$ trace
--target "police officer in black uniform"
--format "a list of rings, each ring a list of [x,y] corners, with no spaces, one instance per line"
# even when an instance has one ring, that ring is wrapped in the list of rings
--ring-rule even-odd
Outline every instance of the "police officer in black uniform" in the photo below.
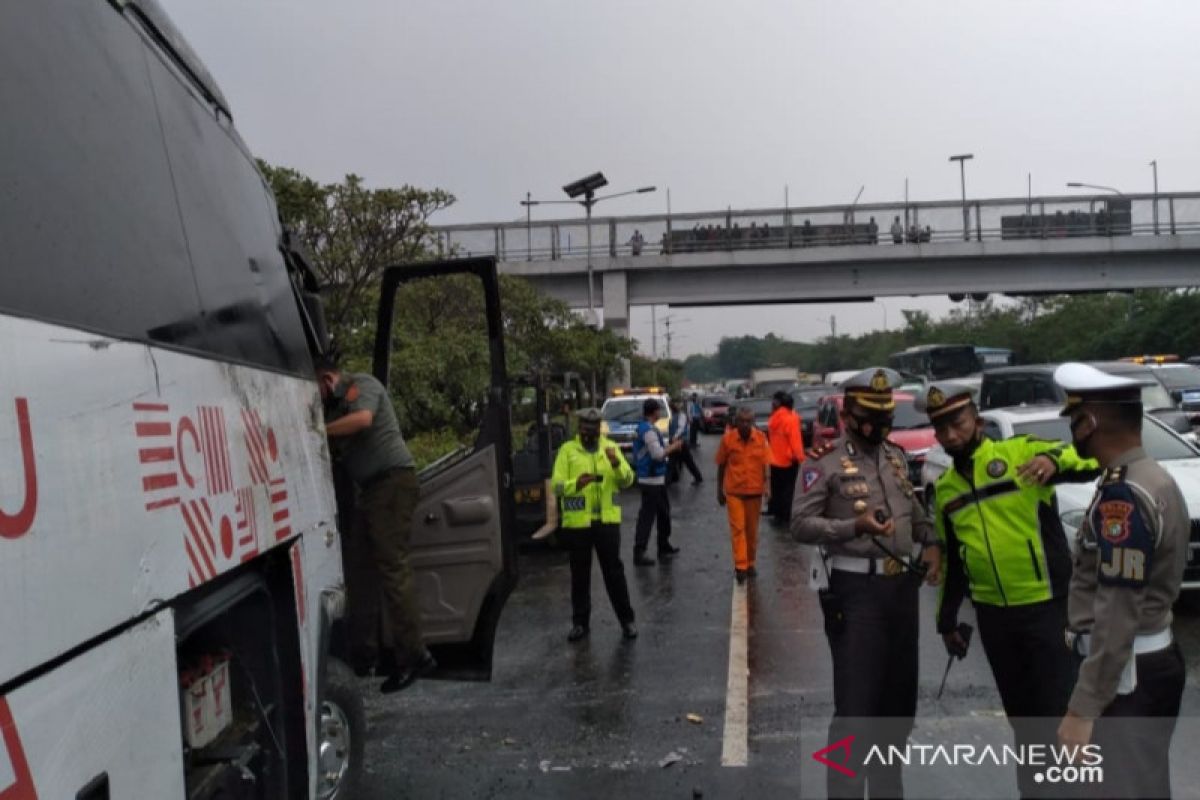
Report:
[[[903,747],[915,717],[918,676],[918,589],[923,575],[934,585],[940,575],[941,555],[936,533],[908,479],[904,450],[887,441],[895,408],[893,389],[901,380],[894,370],[871,368],[846,381],[842,418],[846,433],[841,440],[810,452],[795,486],[791,530],[798,541],[819,546],[828,571],[830,587],[821,595],[834,670],[834,714],[828,739],[832,745],[854,736],[848,767],[853,776],[831,769],[827,772],[827,796],[862,798],[866,789],[872,799],[903,796],[901,765],[862,764],[871,745]],[[914,543],[926,546],[918,563],[912,559]]]

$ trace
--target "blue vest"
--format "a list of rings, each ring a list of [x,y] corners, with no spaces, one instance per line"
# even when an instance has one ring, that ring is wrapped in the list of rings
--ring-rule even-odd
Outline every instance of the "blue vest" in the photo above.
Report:
[[[651,423],[644,419],[638,424],[636,438],[633,445],[633,453],[635,460],[636,472],[639,479],[659,477],[666,475],[666,461],[655,461],[645,443],[645,433],[652,430],[658,438],[660,446],[665,446],[661,432]]]

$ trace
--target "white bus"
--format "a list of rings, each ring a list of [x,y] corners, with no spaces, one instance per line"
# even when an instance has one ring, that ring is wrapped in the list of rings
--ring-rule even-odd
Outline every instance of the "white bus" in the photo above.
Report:
[[[208,74],[153,0],[41,0],[0,5],[0,422],[0,798],[279,798],[350,796],[362,750],[361,707],[344,667],[328,655],[343,604],[338,515],[311,355],[324,347],[312,276],[280,228],[273,199],[233,126],[229,107]],[[388,274],[385,299],[401,279],[451,270],[476,274],[488,298],[492,402],[475,445],[422,473],[423,497],[414,522],[413,548],[420,586],[426,636],[448,673],[486,678],[498,613],[515,580],[510,498],[507,408],[494,264],[477,261]],[[381,327],[378,371],[385,380],[389,330]]]

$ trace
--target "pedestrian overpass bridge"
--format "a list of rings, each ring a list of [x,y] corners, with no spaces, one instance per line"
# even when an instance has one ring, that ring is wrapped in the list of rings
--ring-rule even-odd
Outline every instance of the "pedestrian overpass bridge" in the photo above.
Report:
[[[593,218],[589,227],[583,218],[441,226],[434,229],[442,251],[463,256],[495,254],[504,273],[526,277],[542,290],[576,308],[596,308],[607,327],[627,334],[630,305],[652,304],[687,306],[865,301],[888,296],[1052,293],[1200,286],[1200,193],[1069,196],[747,210]]]

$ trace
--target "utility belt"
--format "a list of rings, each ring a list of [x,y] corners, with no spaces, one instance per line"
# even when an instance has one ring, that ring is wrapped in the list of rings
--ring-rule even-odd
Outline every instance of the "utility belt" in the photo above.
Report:
[[[841,555],[832,555],[829,560],[829,569],[852,573],[890,577],[895,577],[904,573],[904,568],[900,563],[890,558],[861,557]]]
[[[1117,689],[1117,695],[1129,695],[1137,689],[1137,660],[1136,656],[1158,652],[1171,646],[1174,641],[1170,627],[1153,634],[1136,635],[1133,644],[1133,657],[1129,658],[1121,675]],[[1066,644],[1077,657],[1086,659],[1090,653],[1090,633],[1084,632],[1066,631],[1065,636]]]
[[[1173,643],[1173,635],[1169,627],[1159,632],[1135,636],[1133,644],[1133,652],[1135,656],[1159,651],[1168,647]],[[1066,646],[1081,658],[1087,658],[1090,653],[1090,644],[1091,634],[1086,632],[1065,631]]]

